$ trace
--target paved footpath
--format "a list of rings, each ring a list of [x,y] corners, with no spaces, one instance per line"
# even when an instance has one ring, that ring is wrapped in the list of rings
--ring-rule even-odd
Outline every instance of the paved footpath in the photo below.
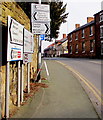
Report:
[[[77,79],[75,78],[71,72],[66,69],[66,68],[55,61],[53,60],[45,60],[45,64],[44,65],[43,63],[42,73],[42,77],[46,77],[49,79],[47,80],[43,80],[50,86],[47,88],[43,88],[34,96],[32,100],[29,100],[29,103],[21,108],[21,110],[14,116],[12,117],[17,118],[97,118],[99,120],[98,117],[97,113],[96,113],[94,108],[87,95]],[[48,78],[46,74],[50,75]],[[45,67],[46,65],[47,63],[47,67]],[[44,61],[42,62],[44,63]]]

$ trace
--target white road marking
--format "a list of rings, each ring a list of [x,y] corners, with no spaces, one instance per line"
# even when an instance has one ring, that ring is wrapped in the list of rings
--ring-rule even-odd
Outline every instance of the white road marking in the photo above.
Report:
[[[49,73],[48,68],[45,60],[44,63],[46,70],[48,77],[49,75]]]

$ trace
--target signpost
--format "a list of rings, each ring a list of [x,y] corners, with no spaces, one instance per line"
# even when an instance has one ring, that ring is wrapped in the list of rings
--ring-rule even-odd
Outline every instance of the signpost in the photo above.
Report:
[[[31,15],[32,29],[32,33],[35,34],[50,34],[50,6],[48,5],[40,4],[36,4],[32,3],[31,6]]]
[[[23,26],[15,20],[9,16],[8,17],[8,37],[7,52],[7,61],[16,61],[23,60],[23,30],[24,26]]]
[[[32,3],[31,6],[31,15],[32,29],[32,33],[35,34],[39,34],[37,35],[44,34],[48,34],[49,36],[50,32],[50,6],[48,5],[41,4],[41,0],[39,0],[39,4],[36,4]],[[38,60],[39,65],[38,63],[38,69],[40,69],[41,63],[41,41],[39,36],[38,35],[39,43],[38,41],[39,45],[38,43],[39,49],[39,53],[38,57],[39,61]]]
[[[40,23],[35,22],[33,23],[32,24],[32,33],[35,34],[50,34],[50,22]]]

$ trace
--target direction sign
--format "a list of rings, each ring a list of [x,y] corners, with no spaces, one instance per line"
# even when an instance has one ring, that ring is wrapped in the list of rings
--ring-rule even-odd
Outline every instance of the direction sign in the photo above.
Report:
[[[41,11],[37,11],[33,13],[32,16],[34,18],[31,18],[35,21],[43,21],[41,22],[45,21],[43,22],[47,21],[50,21],[50,16],[49,12]]]
[[[15,20],[12,18],[10,17],[12,16],[8,16],[8,37],[7,52],[7,61],[12,61],[23,60],[23,30],[24,26],[23,26]]]
[[[32,9],[34,9],[34,11],[49,11],[50,10],[50,6],[45,4],[36,4],[32,3],[32,7],[31,5]]]
[[[32,33],[35,34],[50,34],[50,23],[34,23],[32,27]]]
[[[27,53],[33,53],[34,51],[34,38],[32,33],[25,29],[24,30],[24,52]]]
[[[35,34],[50,34],[50,6],[48,5],[40,4],[36,4],[32,3],[31,6],[31,15],[32,29],[32,33]]]

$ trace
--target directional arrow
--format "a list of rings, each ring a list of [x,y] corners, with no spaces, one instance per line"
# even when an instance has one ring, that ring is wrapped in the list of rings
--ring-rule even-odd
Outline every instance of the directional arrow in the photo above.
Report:
[[[47,25],[49,24],[45,24],[46,28],[47,28],[45,32],[45,34],[49,32],[49,28],[51,28]]]
[[[33,16],[35,21],[36,19],[37,21],[36,16],[37,12],[35,12]]]
[[[47,21],[47,23],[35,23],[31,26],[33,26],[32,30],[33,34],[50,34],[50,25]]]

